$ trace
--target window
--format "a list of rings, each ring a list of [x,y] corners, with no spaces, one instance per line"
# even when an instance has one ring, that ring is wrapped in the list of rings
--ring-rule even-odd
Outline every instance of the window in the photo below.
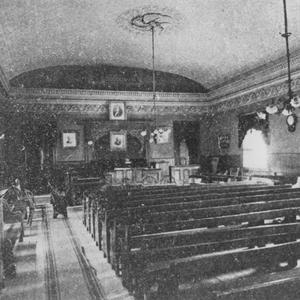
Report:
[[[267,145],[264,139],[262,131],[254,129],[248,130],[243,142],[242,146],[243,152],[243,167],[250,170],[254,170],[267,171],[267,163],[268,159],[267,150]]]

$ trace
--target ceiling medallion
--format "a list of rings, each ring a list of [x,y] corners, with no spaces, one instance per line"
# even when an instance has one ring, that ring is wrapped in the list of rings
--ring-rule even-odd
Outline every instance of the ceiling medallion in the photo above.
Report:
[[[118,17],[116,21],[122,28],[131,32],[142,33],[146,31],[150,31],[153,26],[158,29],[157,32],[164,31],[163,33],[174,32],[180,29],[183,23],[183,17],[177,10],[168,8],[163,8],[156,6],[146,6],[139,8],[131,9],[126,11]]]

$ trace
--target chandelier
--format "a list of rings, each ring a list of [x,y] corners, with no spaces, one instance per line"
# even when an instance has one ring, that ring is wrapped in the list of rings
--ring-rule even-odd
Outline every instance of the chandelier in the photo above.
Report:
[[[171,17],[169,15],[158,13],[152,12],[150,13],[146,13],[136,16],[131,19],[131,25],[137,29],[149,32],[151,32],[152,57],[152,95],[153,105],[152,109],[154,116],[154,128],[148,132],[147,130],[143,130],[141,133],[142,136],[149,136],[149,143],[159,143],[160,138],[165,134],[169,134],[169,129],[165,130],[164,128],[159,128],[157,125],[157,105],[156,82],[155,59],[155,33],[158,29],[161,33],[165,28],[165,25],[168,24]]]
[[[287,100],[286,97],[282,98],[279,102],[282,102],[282,107],[280,107],[274,103],[274,99],[266,108],[265,111],[256,113],[259,119],[265,119],[268,114],[276,114],[280,113],[287,117],[288,130],[292,132],[295,131],[297,119],[296,115],[293,113],[296,108],[300,107],[300,100],[299,96],[295,95],[292,90],[291,67],[290,61],[289,38],[291,34],[288,30],[288,22],[287,13],[286,0],[283,0],[284,16],[284,23],[285,31],[281,35],[285,40],[286,47],[287,69],[288,80],[287,81],[288,87]]]

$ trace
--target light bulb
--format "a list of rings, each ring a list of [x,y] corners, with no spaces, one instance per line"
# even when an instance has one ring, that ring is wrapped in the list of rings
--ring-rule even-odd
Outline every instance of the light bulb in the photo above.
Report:
[[[266,107],[266,112],[269,114],[274,114],[278,112],[278,107],[275,105],[270,105]]]
[[[288,116],[288,115],[292,114],[292,111],[286,108],[284,108],[282,112],[282,113],[284,116]]]
[[[294,96],[296,97],[293,97],[290,103],[291,103],[291,107],[292,105],[295,109],[296,108],[300,107],[300,101],[299,96]]]

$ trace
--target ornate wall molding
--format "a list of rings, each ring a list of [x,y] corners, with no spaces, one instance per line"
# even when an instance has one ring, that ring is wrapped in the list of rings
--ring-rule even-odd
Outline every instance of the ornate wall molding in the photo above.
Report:
[[[211,87],[209,94],[209,99],[213,100],[214,99],[221,98],[227,95],[243,90],[251,88],[263,83],[270,82],[279,78],[283,76],[287,77],[287,65],[286,58],[285,56],[269,63],[264,64],[247,72],[245,72],[223,83],[216,86]],[[300,48],[291,54],[291,68],[292,74],[300,71]]]
[[[49,111],[56,114],[88,114],[107,115],[109,108],[109,101],[102,101],[96,104],[88,103],[82,100],[69,102],[60,99],[48,101],[46,100],[41,101],[31,100],[27,100],[14,99],[12,109],[22,112],[42,112]],[[164,104],[160,103],[156,105],[156,114],[159,115],[171,114],[178,115],[197,115],[208,112],[208,106],[200,106],[195,103],[192,105],[188,105],[185,103],[170,103],[168,102]],[[127,114],[129,118],[133,115],[147,115],[154,116],[154,109],[152,103],[142,103],[130,101],[126,106]]]
[[[140,101],[153,102],[153,92],[127,91],[116,91],[94,90],[87,90],[65,89],[41,89],[19,88],[11,88],[9,92],[11,97],[16,99],[23,98],[36,99],[40,100],[44,99],[51,100],[49,99],[71,100],[75,100],[79,99],[84,101],[91,100],[105,101],[109,100],[124,101]],[[176,93],[158,92],[156,93],[158,101],[167,102],[207,102],[208,100],[207,94],[195,93]]]
[[[218,102],[214,105],[209,108],[210,113],[214,113],[222,111],[232,110],[240,107],[256,103],[267,101],[273,99],[278,99],[282,97],[287,95],[288,87],[286,81],[285,83],[285,78],[271,86],[266,86],[261,88],[253,89],[252,91],[246,92],[242,94],[229,96],[230,97],[225,97]],[[300,73],[298,77],[293,79],[292,88],[295,93],[300,93]]]
[[[287,88],[286,62],[281,59],[267,66],[258,68],[233,82],[228,83],[207,94],[171,93],[157,93],[156,112],[159,115],[167,115],[182,116],[186,118],[195,118],[202,114],[215,113],[235,109],[239,107],[253,104],[279,98],[287,95],[288,86]],[[152,92],[122,91],[110,91],[62,89],[35,89],[11,88],[9,92],[11,102],[14,108],[20,111],[26,111],[41,112],[48,111],[58,114],[91,114],[104,115],[108,113],[109,105],[110,101],[122,101],[126,102],[126,106],[128,118],[135,117],[145,117],[154,115]],[[300,93],[300,49],[292,57],[292,88],[295,93]]]

